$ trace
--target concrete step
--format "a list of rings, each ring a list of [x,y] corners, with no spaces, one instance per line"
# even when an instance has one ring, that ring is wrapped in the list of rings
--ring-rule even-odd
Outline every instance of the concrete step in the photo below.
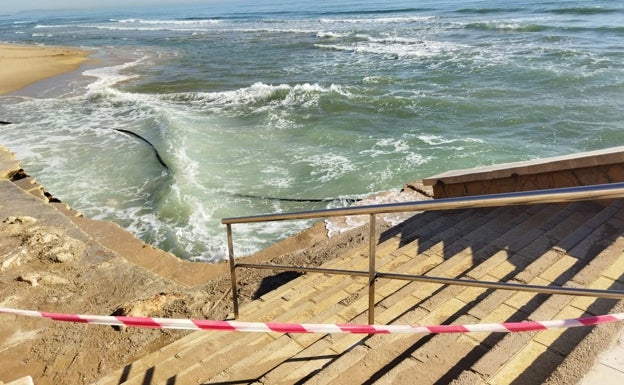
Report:
[[[477,371],[478,363],[500,344],[516,345],[516,335],[397,335],[305,334],[196,332],[102,379],[98,384],[189,383],[340,383],[401,383],[417,375],[420,383],[446,383],[458,378],[480,381],[488,377]],[[606,207],[590,203],[576,203],[565,206],[549,205],[449,212],[437,216],[432,213],[418,214],[398,227],[381,234],[376,256],[378,270],[403,273],[490,280],[515,280],[528,283],[565,284],[570,278],[573,285],[604,285],[606,277],[595,283],[593,275],[607,265],[612,266],[618,261],[614,251],[608,257],[594,258],[624,227],[621,207],[616,204]],[[518,293],[380,279],[377,283],[376,323],[425,324],[495,322],[528,319],[545,300],[544,295],[526,297],[527,293]],[[305,274],[257,301],[241,307],[241,319],[260,322],[331,323],[367,323],[367,278],[318,274]],[[368,269],[367,246],[326,264],[333,268]],[[529,338],[518,350],[537,351],[534,341]],[[472,370],[461,372],[472,365]]]
[[[241,318],[256,321],[321,322],[335,323],[349,321],[340,316],[340,311],[353,293],[366,286],[368,280],[360,278],[339,276],[328,277],[321,274],[309,274],[299,279],[296,285],[292,282],[288,284],[284,293],[278,296],[274,292],[262,297],[262,304],[241,307]],[[194,354],[193,347],[198,344],[205,346],[230,343],[228,336],[221,337],[213,333],[203,334],[196,333],[162,349],[132,364],[130,370],[120,371],[99,383],[119,383],[119,379],[123,377],[128,383],[137,383],[144,380],[147,372],[152,379],[167,380],[179,369],[176,365],[182,357],[187,360],[190,367],[182,372],[187,376],[194,377],[203,365],[201,359],[189,359]],[[435,232],[437,229],[450,226],[458,220],[453,217],[461,218],[469,215],[470,209],[466,212],[445,215],[436,219],[436,224],[425,232],[421,218],[415,218],[407,223],[413,228],[419,229],[427,234]],[[336,262],[329,262],[330,266],[336,268],[366,268],[368,263],[367,252],[356,251]],[[396,263],[404,261],[383,250],[396,248],[396,237],[391,237],[378,247],[377,265],[382,266],[390,262]],[[314,334],[296,337],[300,340],[307,340],[307,344],[315,342]],[[358,281],[353,288],[348,284]],[[323,293],[321,298],[317,299],[319,291]],[[248,344],[251,337],[245,337]],[[204,376],[211,374],[203,371]],[[309,310],[313,305],[314,311]],[[214,359],[212,354],[209,359]]]
[[[319,302],[315,308],[317,313],[321,309],[320,313],[314,318],[311,313],[307,318],[309,322],[335,323],[328,316],[341,316],[344,322],[365,322],[365,318],[368,301],[366,295],[358,295],[353,303],[340,307],[335,306],[346,299],[343,291],[343,296],[325,296],[324,303]],[[289,337],[299,342],[301,346],[306,346],[311,350],[305,349],[305,354],[310,355],[309,351],[319,351],[319,346],[323,346],[331,337],[332,343],[321,356],[328,357],[350,348],[363,337],[344,335],[325,337],[320,341],[317,335],[293,335]],[[230,368],[215,377],[208,380],[208,382],[244,382],[258,375],[257,367],[250,367],[243,362]],[[280,350],[274,352],[271,348],[267,349],[272,352],[270,361],[275,362],[288,362],[287,356],[292,354],[288,345],[288,341],[281,341],[276,344],[281,346]],[[378,248],[378,261],[387,259],[390,251],[397,246],[388,246],[388,240]],[[412,262],[413,258],[392,257],[390,262],[383,265],[393,270],[393,265],[399,267],[403,264]],[[359,291],[366,289],[366,279],[360,279]],[[318,366],[319,362],[315,360],[312,365]],[[297,370],[300,375],[306,374],[301,370]],[[294,360],[299,361],[300,357],[295,356]],[[270,374],[275,378],[273,369]],[[298,313],[300,313],[299,308],[294,308]],[[259,353],[261,357],[267,352]],[[428,266],[421,263],[420,266]],[[289,320],[293,317],[285,317]],[[292,375],[286,377],[292,378]]]
[[[512,335],[471,333],[466,335],[435,335],[410,356],[410,360],[395,367],[384,375],[384,380],[378,383],[387,383],[388,379],[400,382],[408,378],[429,379],[421,383],[448,383],[457,377],[462,379],[462,384],[472,377],[471,383],[477,384],[484,379],[471,373],[458,373],[458,368],[464,368],[471,365],[477,359],[485,365],[490,354],[499,358],[501,353],[488,353],[497,347],[495,342],[507,338],[510,345],[504,351],[509,352],[511,346],[518,346],[522,356],[522,361],[516,357],[513,365],[530,360],[531,354],[538,352],[542,354],[544,350],[535,349],[539,346],[528,339],[526,345],[519,346],[519,336]],[[478,299],[478,305],[471,309],[466,316],[460,316],[455,323],[472,323],[476,321],[480,323],[493,322],[554,319],[573,318],[582,315],[577,311],[542,313],[542,319],[532,314],[531,309],[536,309],[540,302],[544,303],[547,297],[506,291],[496,291],[483,298]],[[586,268],[579,272],[580,264],[570,263],[570,269],[556,272],[551,268],[546,268],[530,283],[537,284],[547,284],[554,279],[560,284],[573,274],[584,281],[591,277],[596,277],[596,267]],[[621,250],[616,247],[607,249],[593,260],[603,268],[617,258]],[[446,368],[438,363],[440,359],[447,360],[450,352],[461,359]],[[520,373],[515,365],[502,376],[515,383],[517,379],[512,375]],[[467,295],[472,289],[468,289],[456,297],[468,303],[476,300]],[[565,331],[544,331],[544,335],[555,336]],[[574,298],[569,296],[554,296],[566,301],[572,302]],[[569,345],[559,352],[563,358],[570,350]],[[542,383],[532,374],[528,383]],[[580,243],[576,248],[584,248],[586,243],[592,243],[592,239]],[[594,257],[590,251],[582,254],[587,258]],[[431,365],[430,358],[436,358],[438,365]],[[624,229],[624,223],[618,223],[619,233]],[[603,229],[599,227],[593,231],[604,235]],[[562,260],[558,265],[567,266]],[[579,332],[584,330],[575,328],[574,332]],[[567,236],[561,243],[571,239]],[[493,367],[498,367],[501,362],[497,362]],[[603,212],[594,217],[600,217]],[[530,333],[525,333],[525,339]],[[538,356],[532,355],[533,360]],[[604,308],[600,311],[609,311]],[[551,366],[550,371],[555,370]]]
[[[202,359],[215,359],[213,354],[206,356],[209,352],[205,350],[221,346],[231,346],[234,340],[239,340],[243,335],[236,333],[197,332],[161,349],[126,367],[100,380],[99,384],[118,384],[120,378],[129,383],[140,383],[148,374],[151,379],[166,380],[174,376],[179,369],[178,365],[181,360],[185,360],[190,367],[183,371],[187,375],[192,377],[196,371],[193,366],[203,366]],[[284,293],[278,296],[273,293],[263,296],[261,305],[253,304],[241,307],[241,320],[248,318],[253,321],[286,321],[295,322],[295,315],[311,314],[304,309],[319,305],[317,298],[319,290],[324,293],[322,298],[331,298],[336,303],[352,294],[343,290],[350,286],[344,285],[346,281],[357,279],[353,277],[335,276],[329,277],[321,274],[303,276],[302,278],[310,278],[311,284],[302,284],[306,279],[300,280],[298,286],[289,283]],[[353,265],[352,259],[367,260],[356,252],[344,258],[343,265]],[[248,345],[253,340],[262,336],[257,334],[247,334],[242,338]],[[343,319],[335,318],[332,322],[347,322]],[[366,279],[361,282],[358,288],[366,284]],[[211,373],[204,371],[204,375],[213,375],[218,373]],[[242,351],[230,356],[236,358]],[[335,314],[334,308],[327,317]],[[195,349],[199,344],[202,349]]]
[[[333,361],[328,367],[334,365],[343,369],[326,369],[335,375],[324,375],[314,376],[310,383],[343,383],[348,380],[352,383],[364,383],[382,378],[379,373],[393,372],[394,367],[404,368],[418,366],[421,362],[415,357],[434,357],[438,359],[433,369],[428,362],[424,371],[414,378],[419,378],[419,383],[432,383],[457,363],[458,357],[464,357],[464,352],[471,352],[475,349],[480,350],[478,341],[462,336],[456,339],[454,335],[436,336],[383,336],[366,337],[361,343],[369,349],[364,355],[361,348],[356,352],[348,352]],[[448,314],[461,314],[466,312],[469,304],[474,302],[476,298],[464,302],[457,299],[466,291],[472,290],[454,286],[445,289],[428,298],[424,295],[417,307],[422,311],[407,310],[402,318],[410,318],[410,323],[429,324],[436,324],[449,322]],[[404,309],[414,309],[415,297],[407,305],[404,301],[407,296],[397,293],[396,297],[401,299],[398,303]],[[480,321],[477,317],[468,315],[461,318],[463,323],[474,323]],[[439,343],[440,339],[455,340],[451,350],[453,354],[448,353],[449,344]],[[425,346],[441,348],[436,352],[419,351]],[[409,288],[410,283],[403,291],[423,292],[422,285],[417,289]],[[447,361],[449,365],[441,365],[439,361],[441,356]],[[448,266],[440,265],[439,270],[448,270]],[[435,338],[437,342],[433,343],[426,342]],[[356,361],[353,355],[360,357]],[[412,317],[405,317],[408,313]],[[422,316],[416,319],[415,315]],[[388,361],[387,357],[393,358]],[[386,303],[391,302],[386,299]]]
[[[438,213],[421,213],[414,216],[400,225],[381,234],[377,250],[377,257],[376,264],[379,266],[383,264],[382,258],[386,257],[386,250],[400,247],[402,241],[402,234],[408,234],[412,237],[416,236],[429,237],[447,228],[454,226],[458,221],[474,215],[480,215],[472,210],[467,210],[459,212],[450,212],[443,215],[435,215]],[[246,308],[249,313],[253,313],[257,309],[265,308],[265,303],[276,297],[295,298],[307,298],[307,290],[318,291],[314,288],[328,280],[328,275],[309,273],[303,286],[301,281],[294,280],[284,285],[278,290],[270,292],[264,295],[257,301]],[[327,262],[322,265],[326,268],[368,270],[368,243],[344,256]],[[341,280],[338,276],[335,280]],[[335,283],[325,285],[329,286]]]
[[[406,312],[415,305],[418,299],[408,293],[401,293],[400,290],[396,297],[401,298],[409,298],[409,300],[400,302],[391,306],[389,305],[380,312],[378,312],[377,317],[380,318],[382,323],[389,322],[398,315]],[[501,227],[501,221],[509,222],[509,226],[514,226],[514,222],[518,222],[518,218],[526,219],[526,217],[518,216],[516,210],[511,210],[505,209],[491,215],[495,220],[491,221],[490,226],[500,231]],[[365,321],[362,316],[367,304],[367,299],[363,295],[358,301],[358,303],[352,304],[350,308],[352,312],[356,313],[352,316],[354,321],[359,318],[361,322]],[[421,269],[428,264],[413,264],[419,259],[411,259],[403,268],[401,271],[405,271],[417,274],[421,274],[427,272]],[[319,362],[310,361],[303,365],[298,365],[297,373],[301,374],[306,372],[305,366],[309,374],[318,369]],[[443,263],[435,269],[449,273],[452,269],[447,266],[454,261],[445,262],[444,257],[436,256],[436,264]],[[332,337],[333,345],[333,350],[326,349],[321,355],[329,357],[336,354],[336,343],[341,339],[346,337],[341,335]],[[353,351],[349,350],[349,357],[345,358],[334,358],[334,360],[339,359],[341,362],[340,366],[343,367],[345,366],[343,361],[353,359],[353,355],[359,356],[364,352],[358,348]],[[346,349],[350,349],[355,342],[361,344],[367,338],[360,338],[359,341],[355,338],[347,338],[348,342],[341,345]],[[271,382],[280,377],[279,373],[283,374],[285,370],[281,368],[277,368],[272,372],[267,374],[265,378],[272,378]],[[476,236],[485,232],[475,231],[472,237],[474,241],[484,238]],[[305,349],[301,355],[294,358],[299,359],[303,356],[311,356]],[[429,300],[428,306],[435,309],[436,305],[432,302],[441,302]],[[441,285],[426,285],[431,288],[430,292]],[[417,340],[422,338],[422,336],[415,336],[410,340]],[[310,381],[320,381],[315,375]],[[324,375],[320,377],[327,379],[332,376]],[[326,359],[325,365],[331,364],[329,359]],[[397,337],[405,342],[407,338],[403,337]],[[399,283],[407,288],[406,284],[399,281]],[[388,336],[380,337],[386,341]],[[378,362],[378,357],[371,361]],[[509,218],[517,218],[513,221],[510,221]],[[395,283],[398,281],[387,281],[386,282]],[[409,288],[413,293],[415,288]],[[317,344],[312,347],[317,350]],[[420,272],[418,268],[414,269],[415,265],[419,267]],[[365,363],[364,367],[371,366]],[[450,236],[451,231],[446,230]],[[489,230],[488,234],[494,233]],[[459,266],[460,264],[455,263],[455,266]],[[337,382],[343,381],[338,378]],[[393,289],[389,291],[392,292],[397,289]],[[383,292],[383,287],[379,289]],[[385,351],[381,354],[387,354]],[[426,314],[426,311],[421,313]],[[421,286],[421,293],[423,289]],[[371,337],[373,339],[378,337]],[[359,373],[362,371],[358,369]],[[291,376],[286,378],[293,378]],[[454,242],[450,242],[452,245]],[[403,290],[407,292],[409,290]]]
[[[548,377],[580,341],[590,333],[591,328],[574,328],[522,334],[515,337],[516,340],[522,337],[527,342],[520,344],[510,335],[505,336],[489,353],[474,364],[471,369],[476,373],[488,384],[526,384],[545,381]],[[623,290],[624,286],[620,280],[624,275],[624,242],[621,237],[624,227],[624,221],[616,217],[589,234],[584,240],[576,244],[563,258],[570,260],[568,269],[554,273],[556,269],[551,268],[536,277],[535,281],[551,282],[576,287],[580,286],[601,289]],[[506,305],[519,311],[528,312],[531,307],[537,306],[528,319],[535,320],[574,318],[590,315],[607,314],[616,304],[617,300],[597,299],[589,297],[552,296],[545,300],[535,296],[529,296],[525,293],[518,293],[506,300]],[[573,263],[573,259],[581,258],[582,263]]]
[[[253,304],[241,311],[241,320],[245,320],[249,314],[249,320],[264,321],[274,320],[283,312],[282,307],[287,306],[292,309],[298,303],[302,303],[324,290],[329,290],[329,292],[323,292],[323,296],[332,295],[332,291],[340,290],[338,283],[352,283],[352,278],[343,276],[332,276],[315,273],[308,273],[305,279],[292,281],[280,290],[266,294]],[[415,231],[425,237],[429,237],[444,229],[452,227],[466,218],[473,218],[483,215],[473,210],[459,211],[440,216],[435,220],[429,219],[427,213],[416,215],[400,227],[400,232],[391,229],[388,233],[382,234],[380,243],[376,248],[376,265],[378,269],[384,268],[392,271],[392,266],[403,263],[406,257],[398,258],[393,254],[401,245],[401,235],[407,234],[412,237]],[[368,246],[367,245],[345,256],[328,262],[322,267],[341,269],[368,270]],[[359,279],[362,288],[367,284],[366,280]],[[430,227],[423,227],[423,222],[429,223]],[[426,219],[419,218],[422,214]],[[278,296],[281,300],[276,299]]]

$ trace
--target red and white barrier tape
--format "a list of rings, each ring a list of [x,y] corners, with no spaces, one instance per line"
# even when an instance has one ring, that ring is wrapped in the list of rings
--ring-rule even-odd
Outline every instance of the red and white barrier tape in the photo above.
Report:
[[[501,323],[457,325],[368,325],[346,324],[302,324],[201,320],[116,316],[81,315],[43,312],[5,308],[0,308],[0,313],[44,318],[59,321],[105,325],[165,329],[208,330],[251,332],[306,333],[338,333],[383,334],[395,333],[424,334],[458,333],[477,332],[519,332],[590,326],[624,320],[624,313],[620,313],[562,320],[513,322]]]

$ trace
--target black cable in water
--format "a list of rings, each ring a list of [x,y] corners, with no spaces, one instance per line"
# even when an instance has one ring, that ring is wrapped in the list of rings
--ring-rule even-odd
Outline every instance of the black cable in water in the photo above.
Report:
[[[361,198],[323,198],[319,199],[309,198],[311,199],[303,198],[294,198],[272,197],[255,195],[245,194],[231,194],[236,197],[273,201],[300,202],[311,203],[343,201],[350,203],[358,202],[362,200]],[[153,144],[140,135],[128,130],[122,129],[114,129],[114,130],[134,137],[143,141],[150,146],[159,162],[165,169],[169,170],[169,168],[160,156],[159,152]]]
[[[297,202],[313,202],[315,203],[320,202],[324,202],[345,201],[349,203],[357,202],[363,200],[360,198],[327,198],[315,199],[297,198],[293,198],[271,197],[254,195],[242,194],[231,194],[236,197],[255,199],[274,201]]]
[[[149,145],[153,151],[156,157],[159,162],[165,169],[169,170],[169,168],[165,162],[164,162],[155,146],[150,142],[146,139],[140,135],[128,130],[122,129],[113,129],[116,131],[130,135],[143,141]]]

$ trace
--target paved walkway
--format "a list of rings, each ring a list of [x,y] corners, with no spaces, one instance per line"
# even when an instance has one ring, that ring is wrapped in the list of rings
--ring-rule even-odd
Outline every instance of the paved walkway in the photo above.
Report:
[[[593,368],[588,372],[579,385],[594,385],[598,384],[603,385],[619,385],[624,384],[624,331],[617,336],[617,341],[614,341],[614,345],[608,350],[600,354]]]

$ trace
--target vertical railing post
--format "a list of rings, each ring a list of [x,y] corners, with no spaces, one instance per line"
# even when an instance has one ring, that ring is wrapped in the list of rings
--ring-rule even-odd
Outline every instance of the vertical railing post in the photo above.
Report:
[[[376,270],[375,264],[376,244],[377,241],[376,232],[375,214],[370,214],[369,229],[369,298],[368,321],[369,325],[374,324],[375,290]]]
[[[227,233],[228,253],[230,270],[232,290],[233,307],[234,319],[238,319],[239,313],[238,304],[237,281],[235,269],[236,265],[234,257],[233,242],[232,232],[232,228],[231,224],[226,224]]]

